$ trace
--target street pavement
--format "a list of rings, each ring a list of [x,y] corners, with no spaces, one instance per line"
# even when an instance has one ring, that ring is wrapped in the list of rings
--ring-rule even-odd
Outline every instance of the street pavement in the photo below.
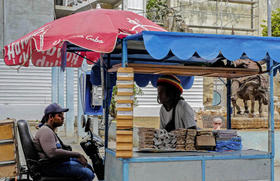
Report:
[[[275,167],[275,181],[280,181],[280,164],[279,166]]]

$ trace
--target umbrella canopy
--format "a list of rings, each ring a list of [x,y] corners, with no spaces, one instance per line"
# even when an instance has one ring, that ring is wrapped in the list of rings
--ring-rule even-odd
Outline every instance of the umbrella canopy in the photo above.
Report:
[[[128,35],[134,34],[144,31],[142,30],[151,31],[165,31],[164,29],[146,18],[132,12],[117,10],[95,9],[75,14],[50,22],[19,39],[11,43],[4,47],[4,60],[6,64],[11,66],[18,65],[28,66],[30,58],[35,66],[43,66],[45,67],[60,66],[66,49],[66,42],[69,42],[83,48],[99,53],[108,53],[112,52],[116,44],[117,38],[122,38]],[[77,54],[71,53],[67,53],[67,58],[66,67],[77,67],[81,66],[83,60],[84,59]],[[98,60],[98,54],[93,56]],[[80,51],[79,54],[84,54]]]

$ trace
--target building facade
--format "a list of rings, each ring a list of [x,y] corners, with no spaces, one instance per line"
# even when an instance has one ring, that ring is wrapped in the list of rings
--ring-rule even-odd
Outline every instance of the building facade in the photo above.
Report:
[[[44,107],[51,102],[51,68],[35,67],[32,65],[18,69],[15,67],[9,67],[4,64],[2,52],[1,50],[0,59],[0,120],[7,118],[7,117],[19,119],[37,120],[41,119]],[[249,12],[252,8],[252,4],[238,4],[230,3],[229,0],[220,1],[208,0],[175,0],[170,2],[171,7],[182,13],[186,23],[193,32],[204,33],[218,33],[231,34],[233,28],[235,34],[260,35],[260,24],[261,20],[266,19],[266,0],[250,1],[251,2],[258,2],[253,4],[253,13],[252,18],[246,16],[248,20],[242,20],[242,13]],[[63,0],[59,1],[47,0],[42,1],[30,0],[2,0],[0,4],[0,43],[1,49],[7,44],[21,37],[29,32],[58,17],[64,14],[81,11],[86,9],[95,8],[97,2],[93,0]],[[156,98],[157,93],[155,88],[150,85],[142,89],[144,94],[138,97],[138,105],[135,109],[135,116],[158,116],[159,108]],[[122,8],[133,11],[142,15],[146,14],[146,0],[117,0],[105,0],[102,6],[112,8]],[[184,97],[195,110],[203,107],[203,77],[196,77],[193,87],[189,90],[184,91]],[[78,86],[77,70],[75,70],[75,91],[74,104],[77,105],[77,84]],[[272,0],[273,8],[279,7],[279,0]],[[240,21],[236,21],[236,17],[240,17]],[[71,6],[65,6],[68,2]],[[238,9],[239,14],[234,11]]]
[[[20,119],[40,119],[42,115],[42,111],[47,104],[50,103],[51,87],[51,68],[37,68],[31,65],[30,67],[23,67],[17,70],[17,67],[9,67],[4,64],[2,50],[1,50],[0,63],[0,120],[8,118],[6,117]],[[7,0],[2,0],[0,4],[0,20],[1,24],[0,29],[0,44],[2,49],[4,45],[8,44],[17,39],[50,21],[54,20],[54,1],[52,0],[39,1],[33,0],[15,0],[11,1]]]
[[[3,56],[1,53],[0,64],[0,120],[8,118],[35,120],[40,120],[42,116],[45,106],[51,103],[51,99],[52,83],[51,76],[52,68],[36,67],[31,64],[29,67],[11,67],[4,65]],[[75,0],[71,1],[58,1],[48,0],[39,2],[35,0],[13,0],[15,1],[2,0],[0,7],[0,21],[2,26],[0,26],[0,37],[1,49],[5,45],[21,37],[35,29],[59,17],[66,15],[70,13],[77,12],[96,7],[96,2],[92,0],[85,0],[79,1]],[[138,97],[139,105],[135,110],[135,115],[148,116],[158,116],[159,106],[156,100],[157,90],[149,86],[143,89],[143,96]],[[112,0],[100,5],[107,7],[111,4],[111,7],[121,9],[123,3],[125,9],[136,12],[141,15],[145,15],[146,1],[128,0],[130,1],[114,1]],[[194,88],[191,92],[191,94],[200,94],[193,100],[189,98],[194,107],[200,107],[202,104],[202,92],[201,81],[196,81]],[[77,69],[75,70],[74,97],[74,104],[77,105],[78,83]],[[77,106],[75,106],[75,115],[77,115]],[[67,100],[65,96],[63,100]]]

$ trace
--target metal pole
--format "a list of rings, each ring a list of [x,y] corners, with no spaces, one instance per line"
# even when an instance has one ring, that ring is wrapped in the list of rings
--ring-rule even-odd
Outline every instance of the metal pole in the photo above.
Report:
[[[122,41],[122,67],[126,67],[127,59],[127,41],[128,40],[124,39]]]
[[[271,181],[274,181],[274,145],[274,108],[273,103],[274,105],[273,98],[273,61],[269,56],[269,67],[270,85],[270,95],[269,114],[269,136],[268,140],[269,144],[269,151],[271,155]],[[271,35],[272,37],[271,22],[271,0],[267,0],[267,28],[269,38]]]
[[[101,78],[102,94],[103,103],[102,106],[103,113],[102,120],[102,125],[105,125],[105,107],[106,105],[105,100],[105,96],[104,92],[105,90],[105,86],[104,82],[105,84],[104,73],[104,69],[103,65],[104,65],[103,55],[101,53],[100,58],[100,68]]]
[[[267,28],[268,33],[268,37],[269,36],[273,35],[271,33],[271,0],[267,0],[267,24],[268,30]]]
[[[274,181],[274,161],[275,151],[275,147],[274,142],[275,144],[274,126],[274,93],[273,88],[274,90],[273,79],[273,70],[274,72],[273,65],[273,61],[269,56],[269,72],[270,94],[269,111],[269,137],[268,141],[269,145],[269,151],[271,155],[271,181]]]
[[[66,68],[66,107],[70,109],[69,110],[66,114],[66,125],[65,123],[66,131],[66,136],[73,136],[74,134],[74,120],[75,122],[74,115],[74,69],[72,68]]]
[[[123,181],[129,181],[129,162],[128,164],[127,159],[123,159]]]
[[[205,160],[201,160],[202,174],[202,181],[205,181],[205,168],[206,170],[205,164]]]
[[[105,149],[108,148],[108,144],[109,132],[109,108],[110,104],[109,99],[109,88],[110,90],[109,85],[110,79],[108,71],[106,71],[106,80],[105,85],[106,91],[106,95],[105,112]],[[107,64],[108,70],[110,67],[110,54],[108,54],[108,59]]]
[[[227,79],[227,85],[226,83],[227,89],[227,129],[231,129],[231,79]]]

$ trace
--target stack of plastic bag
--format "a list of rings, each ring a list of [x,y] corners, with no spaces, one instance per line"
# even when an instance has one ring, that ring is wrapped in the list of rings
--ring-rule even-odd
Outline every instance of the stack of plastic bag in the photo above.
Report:
[[[225,151],[237,151],[242,149],[242,142],[241,137],[237,136],[237,131],[233,130],[218,130],[216,133],[216,151],[220,152]]]

